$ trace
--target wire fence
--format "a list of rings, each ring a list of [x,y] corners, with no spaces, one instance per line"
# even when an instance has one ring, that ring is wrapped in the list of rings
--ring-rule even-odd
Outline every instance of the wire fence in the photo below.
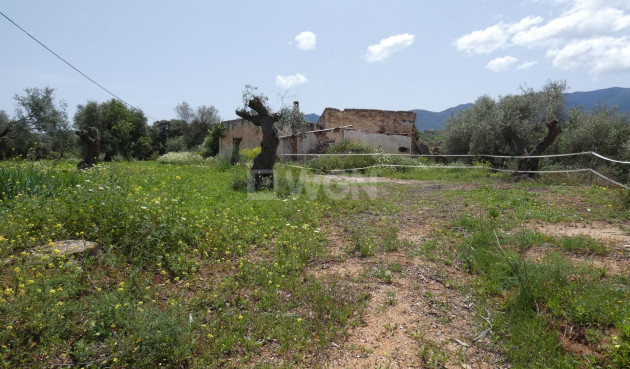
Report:
[[[397,156],[415,158],[481,158],[504,159],[530,159],[553,158],[584,156],[589,155],[607,162],[628,165],[630,162],[612,159],[591,151],[577,153],[557,154],[529,156],[521,156],[499,155],[480,154],[476,155],[470,154],[416,154],[394,153],[348,153],[344,154],[340,153],[336,154],[282,154],[278,156],[291,158],[300,157],[315,158],[319,157],[336,156]],[[514,170],[502,168],[498,168],[476,165],[417,165],[395,164],[375,164],[367,166],[352,168],[324,170],[327,173],[339,173],[380,168],[407,168],[430,169],[483,169],[498,172],[507,172],[515,174],[547,174],[588,172],[619,187],[630,190],[630,186],[608,177],[592,168],[567,169],[559,170],[538,170],[534,171]],[[285,164],[289,167],[306,170],[314,170],[316,169],[297,165]]]

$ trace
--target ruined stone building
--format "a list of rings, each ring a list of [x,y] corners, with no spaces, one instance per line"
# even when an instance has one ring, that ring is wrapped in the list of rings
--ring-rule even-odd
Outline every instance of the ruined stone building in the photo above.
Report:
[[[309,126],[304,133],[292,134],[287,128],[279,132],[280,142],[278,149],[278,155],[287,154],[303,154],[322,153],[330,146],[345,140],[371,146],[386,153],[411,153],[417,151],[417,145],[413,137],[413,128],[416,117],[415,113],[406,111],[388,111],[369,109],[348,109],[342,110],[331,108],[326,108],[320,117],[318,122]],[[263,136],[260,129],[249,122],[241,119],[221,122],[226,127],[225,136],[220,142],[220,152],[231,147],[233,138],[242,137],[240,148],[251,148],[259,146]]]

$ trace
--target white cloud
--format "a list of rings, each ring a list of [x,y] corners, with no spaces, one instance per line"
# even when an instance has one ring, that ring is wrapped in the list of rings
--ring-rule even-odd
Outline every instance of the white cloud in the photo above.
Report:
[[[630,23],[630,0],[556,0],[551,3],[560,8],[556,16],[545,22],[541,17],[528,16],[515,23],[499,23],[481,30],[474,31],[457,39],[454,43],[457,50],[469,53],[488,54],[498,50],[517,47],[525,47],[529,49],[543,48],[555,67],[562,69],[581,69],[594,74],[623,71],[630,71],[629,41]],[[488,63],[487,68],[493,70],[500,68],[508,61],[504,58],[497,58]],[[536,62],[525,62],[516,69],[526,69],[533,66]]]
[[[283,89],[287,90],[292,87],[297,85],[307,83],[308,79],[303,75],[297,72],[297,74],[286,76],[282,76],[280,75],[276,76],[276,84]]]
[[[516,70],[525,70],[530,68],[538,64],[540,62],[536,61],[527,61],[517,66]]]
[[[511,34],[520,32],[530,28],[531,27],[544,21],[543,17],[536,17],[528,16],[517,23],[509,24],[507,26],[507,32]]]
[[[297,47],[303,50],[310,50],[315,49],[316,45],[316,37],[315,33],[309,31],[305,31],[298,34],[295,38],[296,43],[297,41]]]
[[[365,59],[369,62],[375,62],[382,61],[389,57],[393,54],[412,45],[416,36],[406,33],[392,36],[381,40],[379,44],[372,45],[368,46],[368,51]]]
[[[515,34],[542,22],[544,18],[538,17],[531,17],[529,16],[516,23],[500,23],[479,31],[475,31],[460,38],[455,41],[455,45],[459,51],[463,51],[471,53],[486,54],[509,46],[510,37]]]
[[[455,45],[459,51],[472,52],[482,54],[486,54],[502,48],[506,47],[509,38],[504,29],[503,23],[486,28],[485,30],[475,31],[456,40]]]
[[[609,7],[596,7],[592,6],[584,8],[574,8],[567,13],[550,21],[542,26],[537,26],[520,32],[515,35],[512,40],[515,45],[529,46],[548,45],[554,45],[571,40],[588,37],[611,34],[626,30],[630,30],[630,15],[625,14],[623,10]]]
[[[630,72],[630,36],[618,37],[620,38],[606,37],[589,39],[572,42],[559,49],[553,49],[548,51],[547,56],[553,59],[553,65],[558,68],[567,70],[576,69],[586,69],[595,74],[610,72]]]
[[[507,70],[514,64],[518,62],[517,58],[510,56],[506,56],[504,57],[496,58],[492,60],[487,64],[486,68],[494,72],[502,72]]]

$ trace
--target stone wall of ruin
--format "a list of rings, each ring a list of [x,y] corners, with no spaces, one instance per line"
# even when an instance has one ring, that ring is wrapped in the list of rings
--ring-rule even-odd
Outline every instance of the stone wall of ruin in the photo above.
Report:
[[[219,152],[223,152],[231,148],[233,144],[232,138],[241,137],[242,141],[240,145],[240,149],[247,149],[259,147],[262,140],[262,131],[260,127],[257,127],[247,120],[241,119],[234,119],[236,120],[225,121],[221,123],[226,129],[224,132],[225,136],[220,140],[219,147]],[[290,135],[291,133],[290,127],[286,126],[278,130],[278,135],[283,136]],[[303,129],[308,130],[312,130],[316,128],[315,123],[310,123]]]
[[[416,113],[405,111],[388,111],[365,109],[348,109],[342,110],[331,108],[326,108],[322,114],[318,123],[325,129],[334,128],[343,126],[352,125],[354,129],[367,133],[409,134],[413,132],[416,117]]]
[[[262,139],[262,132],[260,128],[255,126],[250,122],[243,119],[237,119],[235,120],[225,121],[221,123],[226,129],[224,132],[225,136],[219,141],[219,152],[223,152],[229,149],[233,146],[233,138],[242,137],[242,140],[240,144],[240,149],[247,149],[259,147]]]
[[[281,137],[277,154],[301,154],[322,153],[327,147],[345,140],[366,145],[386,153],[411,153],[413,149],[411,135],[368,133],[349,128],[337,128],[308,132],[301,134]],[[293,156],[289,157],[300,160],[312,157],[297,157]]]

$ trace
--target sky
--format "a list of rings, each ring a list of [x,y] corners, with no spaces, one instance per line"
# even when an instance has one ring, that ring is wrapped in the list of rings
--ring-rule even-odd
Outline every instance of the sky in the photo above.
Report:
[[[73,0],[7,0],[0,3],[0,11],[87,76],[149,117],[148,121],[177,118],[173,107],[184,101],[194,108],[202,105],[215,106],[224,120],[236,118],[234,111],[242,105],[242,93],[246,85],[257,86],[275,109],[299,100],[302,112],[320,114],[325,107],[395,110],[422,109],[440,111],[487,95],[494,97],[519,93],[521,85],[538,89],[549,81],[566,80],[569,92],[594,90],[611,87],[630,87],[630,0],[371,0],[353,1],[333,0],[207,1],[119,0],[97,1]],[[0,15],[0,109],[14,117],[16,106],[14,95],[23,95],[25,87],[54,87],[56,99],[65,101],[70,121],[80,103],[109,101],[112,96],[50,53],[5,18]]]

